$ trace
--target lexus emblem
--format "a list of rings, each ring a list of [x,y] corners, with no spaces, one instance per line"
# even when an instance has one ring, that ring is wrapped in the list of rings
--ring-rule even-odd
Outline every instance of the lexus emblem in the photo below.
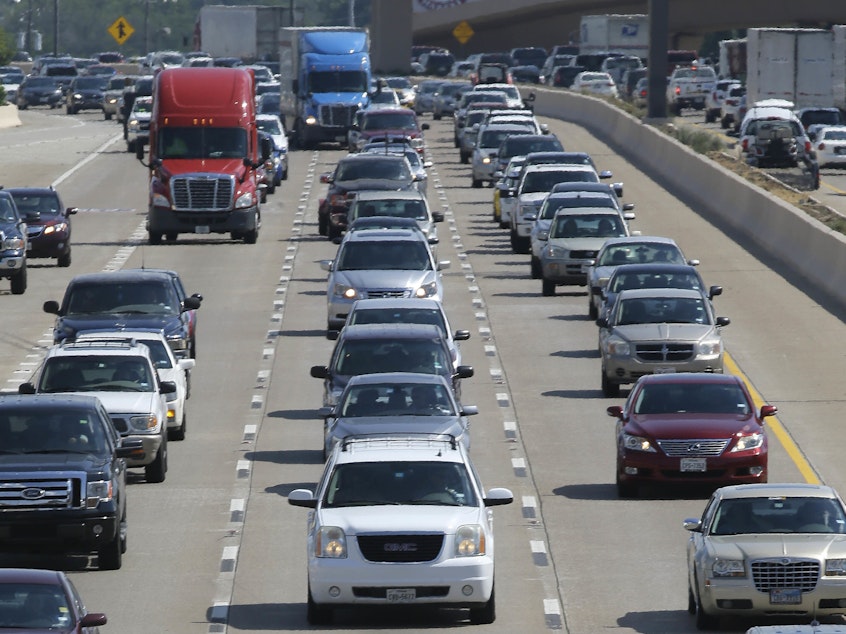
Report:
[[[46,494],[46,490],[39,488],[31,487],[23,490],[21,494],[24,499],[31,500],[37,500],[43,498]]]
[[[689,452],[696,452],[700,451],[702,447],[701,443],[696,442],[698,443],[693,443],[688,445],[687,450]]]

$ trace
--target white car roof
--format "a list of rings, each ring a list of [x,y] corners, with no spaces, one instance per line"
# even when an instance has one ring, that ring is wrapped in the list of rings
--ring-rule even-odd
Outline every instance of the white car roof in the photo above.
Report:
[[[441,435],[423,434],[392,434],[383,436],[377,435],[346,438],[338,444],[335,450],[336,464],[364,462],[437,462],[467,464],[460,444]]]

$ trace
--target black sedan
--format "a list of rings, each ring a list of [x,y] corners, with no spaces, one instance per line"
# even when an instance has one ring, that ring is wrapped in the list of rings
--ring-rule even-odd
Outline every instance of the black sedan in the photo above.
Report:
[[[17,107],[22,110],[32,106],[45,105],[51,108],[58,108],[63,98],[63,92],[56,80],[50,77],[31,76],[25,78],[20,85],[17,93],[16,102]]]

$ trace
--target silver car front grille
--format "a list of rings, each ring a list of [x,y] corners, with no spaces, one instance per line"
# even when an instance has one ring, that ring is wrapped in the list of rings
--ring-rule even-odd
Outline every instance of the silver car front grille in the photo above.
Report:
[[[636,355],[641,361],[649,363],[670,362],[682,362],[694,359],[694,345],[691,343],[645,343],[636,345]]]
[[[410,291],[403,289],[376,289],[365,291],[366,297],[370,299],[375,298],[403,298],[410,297]]]
[[[721,455],[729,443],[729,439],[705,439],[703,440],[671,439],[669,440],[659,440],[658,444],[667,456],[674,457],[715,457]]]
[[[815,560],[796,559],[785,557],[751,561],[751,567],[754,584],[758,591],[767,592],[775,588],[784,588],[799,589],[803,592],[809,592],[815,589],[820,576],[820,562]]]

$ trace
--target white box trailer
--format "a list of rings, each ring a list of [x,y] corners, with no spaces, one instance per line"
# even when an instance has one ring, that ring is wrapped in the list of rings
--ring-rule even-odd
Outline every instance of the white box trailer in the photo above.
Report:
[[[719,49],[718,73],[721,78],[745,79],[747,72],[747,41],[744,37],[743,39],[731,39],[723,40],[718,43]]]
[[[766,99],[783,99],[794,102],[796,108],[811,106],[829,107],[834,105],[833,80],[833,49],[834,37],[832,31],[816,29],[798,29],[754,28],[747,31],[747,100],[749,104]]]
[[[582,15],[581,22],[579,50],[581,54],[608,52],[617,52],[629,55],[635,55],[643,59],[648,58],[649,42],[649,16],[642,14],[609,14],[605,15]]]
[[[247,5],[241,6],[217,5],[207,5],[200,8],[199,21],[199,48],[213,57],[238,57],[245,61],[274,60],[278,59],[279,47],[278,33],[281,27],[288,26],[289,12],[287,7]]]
[[[833,37],[833,80],[832,84],[834,105],[844,111],[846,111],[846,25],[836,25],[832,27]]]

